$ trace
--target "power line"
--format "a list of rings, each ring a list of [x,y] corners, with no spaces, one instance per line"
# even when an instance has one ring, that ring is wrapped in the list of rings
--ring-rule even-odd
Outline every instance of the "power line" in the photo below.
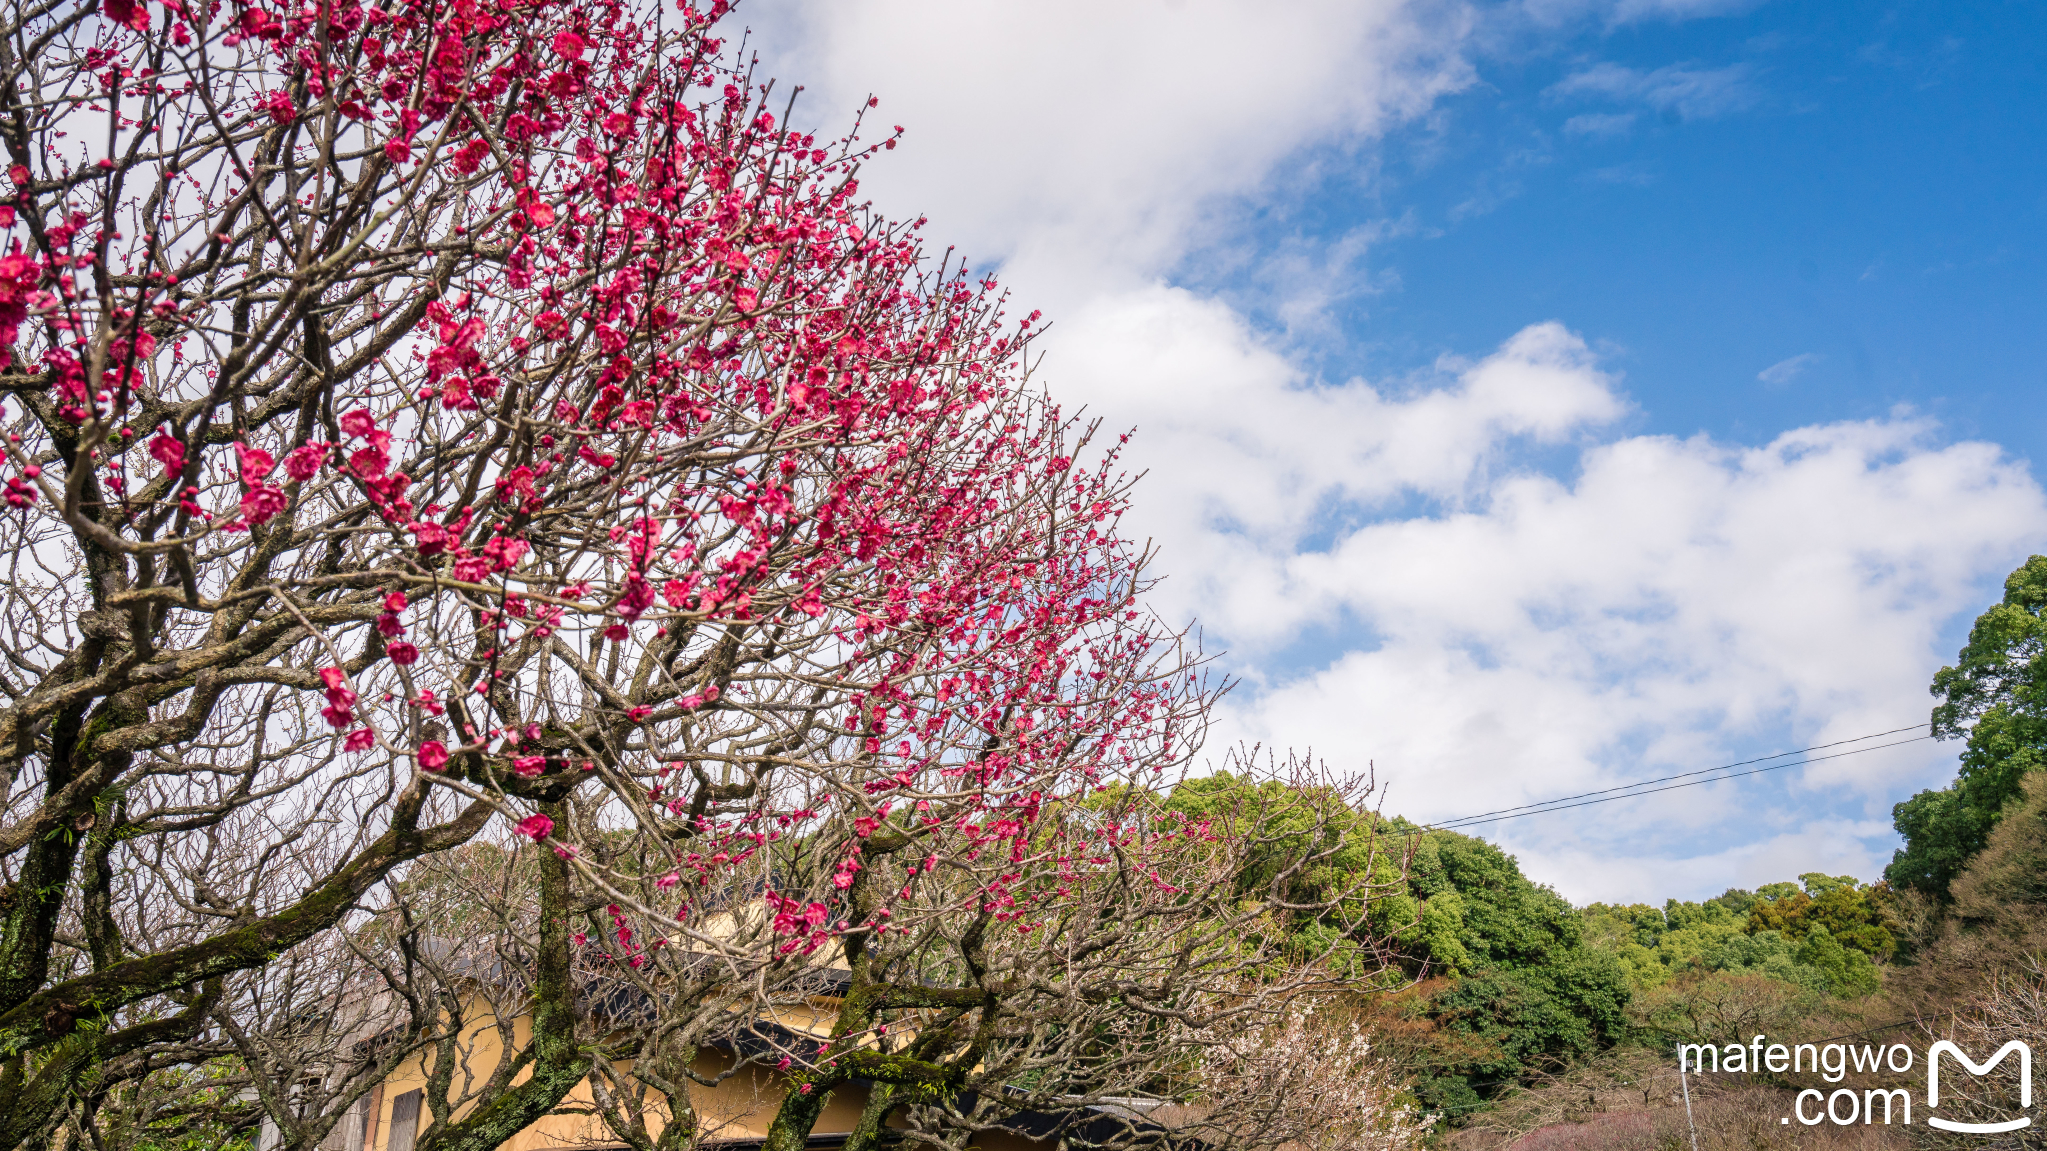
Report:
[[[1471,826],[1577,808],[1774,771],[1919,742],[1932,738],[1928,735],[1814,757],[1810,753],[1927,727],[1923,723],[1739,762],[1518,806],[1454,819],[1416,829],[1416,834]],[[1760,763],[1769,765],[1726,775],[1731,769]],[[1788,762],[1770,762],[1794,756],[1808,757]]]
[[[1926,727],[1925,722],[1896,729],[1785,752],[1705,769],[1700,769],[1675,775],[1633,783],[1525,805],[1492,811],[1448,821],[1452,823],[1462,823],[1475,822],[1490,816],[1500,816],[1510,813],[1528,811],[1532,813],[1532,809],[1546,808],[1553,804],[1559,804],[1622,791],[1704,775],[1795,756],[1897,734]],[[1792,766],[1789,764],[1778,764],[1777,767]],[[1734,775],[1722,778],[1735,778]],[[1815,760],[1802,762],[1819,762]],[[1830,756],[1821,759],[1835,758]]]
[[[1527,816],[1547,813],[1652,794],[1778,770],[1791,766],[1799,766],[1927,740],[1932,736],[1920,736],[1909,739],[1787,763],[1782,763],[1737,773],[1640,791],[1554,806],[1546,806],[1512,815],[1471,817],[1438,826],[1440,830],[1458,826],[1471,826]]]

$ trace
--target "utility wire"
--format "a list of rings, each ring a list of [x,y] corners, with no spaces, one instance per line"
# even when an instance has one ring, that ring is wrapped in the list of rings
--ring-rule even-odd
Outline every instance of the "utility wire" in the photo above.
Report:
[[[1913,738],[1839,753],[1753,769],[1749,771],[1655,788],[1645,791],[1637,791],[1574,803],[1563,803],[1559,806],[1539,806],[1538,810],[1523,811],[1515,815],[1469,817],[1438,826],[1445,829],[1455,826],[1472,826],[1530,815],[1542,814],[1695,786],[1773,771],[1792,766],[1799,766],[1927,740],[1932,736],[1919,736]]]
[[[1918,742],[1933,738],[1928,735],[1814,757],[1809,753],[1915,730],[1928,726],[1923,723],[1783,753],[1614,787],[1468,816],[1416,828],[1410,835],[1461,828],[1588,806],[1779,770]],[[1760,763],[1769,765],[1727,774],[1731,769]],[[1799,760],[1772,763],[1793,756],[1807,756]]]
[[[1690,778],[1771,761],[1879,738],[1925,727],[1925,722],[1884,732],[1876,733],[1797,750],[1783,752],[1750,760],[1658,778],[1580,794],[1543,801],[1531,804],[1492,811],[1448,821],[1454,823],[1474,822],[1488,817],[1526,811],[1617,792]],[[1791,765],[1779,764],[1778,767]],[[1824,759],[1834,757],[1820,757]]]

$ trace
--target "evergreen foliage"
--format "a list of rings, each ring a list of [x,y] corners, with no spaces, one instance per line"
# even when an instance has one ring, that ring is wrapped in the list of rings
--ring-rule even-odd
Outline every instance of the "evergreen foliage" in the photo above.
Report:
[[[1885,872],[1890,883],[1945,900],[1955,877],[1984,845],[2004,811],[2020,793],[2022,780],[2047,762],[2047,618],[2047,556],[2033,556],[2007,578],[2003,600],[1978,617],[1956,664],[1940,670],[1930,689],[1940,701],[1932,712],[1931,727],[1936,738],[1966,740],[1957,777],[1946,789],[1923,791],[1893,807],[1894,826],[1907,840]]]
[[[1877,965],[1896,953],[1898,927],[1892,914],[1890,890],[1884,884],[1860,885],[1852,877],[1807,873],[1797,883],[1769,883],[1755,892],[1733,889],[1704,902],[1669,900],[1661,910],[1645,904],[1621,906],[1594,904],[1583,911],[1587,934],[1601,946],[1611,949],[1637,991],[1662,987],[1689,971],[1763,975],[1809,990],[1845,995],[1863,994],[1877,986]]]

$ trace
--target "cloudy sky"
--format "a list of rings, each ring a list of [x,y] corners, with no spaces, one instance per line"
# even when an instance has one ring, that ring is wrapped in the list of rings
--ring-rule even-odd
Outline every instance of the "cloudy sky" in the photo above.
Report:
[[[906,136],[864,179],[878,210],[914,216],[1053,320],[1042,379],[1062,399],[1136,431],[1143,530],[1163,546],[1162,612],[1196,620],[1240,681],[1216,737],[1307,750],[1345,771],[1377,770],[1389,812],[1438,821],[1924,722],[1928,681],[2017,562],[2047,547],[2047,502],[2033,464],[2047,448],[2040,382],[2047,363],[2047,108],[2036,99],[2040,16],[2021,5],[1724,3],[1716,0],[1528,0],[1509,4],[1177,0],[751,0],[739,10],[768,73],[803,85],[809,124],[830,129],[871,93]],[[1478,827],[1573,900],[1692,898],[1817,870],[1876,878],[1894,846],[1890,804],[1953,776],[1953,745],[1916,742],[1749,779]]]

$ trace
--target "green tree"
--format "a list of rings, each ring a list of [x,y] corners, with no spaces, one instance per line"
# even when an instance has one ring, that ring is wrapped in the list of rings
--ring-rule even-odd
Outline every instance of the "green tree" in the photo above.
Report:
[[[2047,907],[2047,776],[2036,776],[2026,781],[2020,800],[2009,808],[1984,849],[1955,881],[1953,911],[1964,924],[2013,928],[2037,925],[2040,910]]]
[[[1706,901],[1707,905],[1719,907],[1738,917],[1744,917],[1760,897],[1758,893],[1742,889],[1730,888],[1718,896]]]
[[[1833,892],[1844,891],[1853,892],[1859,888],[1858,880],[1853,875],[1831,876],[1817,872],[1801,873],[1799,880],[1806,894],[1817,900]]]
[[[1831,985],[1826,972],[1798,960],[1799,947],[1776,931],[1764,930],[1752,934],[1740,933],[1728,936],[1701,954],[1700,965],[1710,972],[1763,976],[1815,993],[1826,992]]]
[[[1679,980],[1714,973],[1767,976],[1812,992],[1856,993],[1876,979],[1874,961],[1886,959],[1895,951],[1898,927],[1891,915],[1890,892],[1883,884],[1861,886],[1853,877],[1808,873],[1800,877],[1803,885],[1785,882],[1765,884],[1756,893],[1735,888],[1704,902],[1670,900],[1660,909],[1644,904],[1621,906],[1593,904],[1579,912],[1588,945],[1613,954],[1637,993],[1656,992]],[[1800,955],[1802,946],[1815,928],[1826,931],[1827,941],[1811,953],[1824,956],[1831,967],[1816,966]],[[1856,958],[1836,960],[1830,948],[1844,950]]]
[[[1750,909],[1747,925],[1749,934],[1773,931],[1794,942],[1803,941],[1812,931],[1826,929],[1830,940],[1871,960],[1887,960],[1897,948],[1896,925],[1888,915],[1882,885],[1860,886],[1852,876],[1827,876],[1818,872],[1800,876],[1804,889],[1781,893],[1789,884],[1769,884],[1764,890],[1773,892],[1777,897],[1757,900]]]
[[[1288,884],[1290,901],[1316,910],[1294,913],[1286,923],[1288,950],[1297,957],[1326,955],[1336,967],[1360,974],[1378,969],[1376,944],[1388,940],[1411,961],[1437,973],[1451,973],[1470,966],[1462,942],[1465,908],[1455,888],[1446,884],[1417,888],[1402,871],[1403,857],[1411,846],[1420,865],[1436,872],[1435,848],[1425,840],[1416,845],[1413,825],[1362,812],[1301,791],[1292,803],[1282,801],[1293,785],[1270,779],[1256,784],[1247,776],[1219,772],[1178,784],[1164,808],[1193,820],[1215,818],[1243,806],[1264,812],[1264,824],[1251,831],[1260,843],[1237,878],[1238,895],[1247,897],[1268,890],[1276,877],[1305,858],[1318,857],[1312,866],[1301,868]]]
[[[1432,899],[1447,891],[1457,892],[1463,911],[1459,940],[1472,966],[1539,967],[1561,960],[1582,946],[1582,925],[1570,904],[1548,887],[1534,883],[1522,874],[1514,857],[1484,840],[1447,832],[1437,832],[1426,836],[1410,867],[1411,881],[1418,893]]]
[[[1946,900],[1952,880],[1985,843],[2006,807],[2019,794],[2023,778],[2047,762],[2047,579],[2047,556],[2035,555],[2006,579],[2004,599],[1977,618],[1956,665],[1942,668],[1930,689],[1940,701],[1932,712],[1931,729],[1936,738],[1966,740],[1957,779],[1946,789],[1923,791],[1893,808],[1894,824],[1906,841],[1885,873],[1889,882]]]
[[[1829,992],[1842,996],[1866,994],[1875,990],[1878,984],[1877,972],[1869,957],[1859,951],[1844,947],[1822,923],[1813,923],[1794,957],[1799,964],[1817,969],[1825,975]]]
[[[1560,895],[1524,876],[1515,858],[1486,841],[1449,832],[1423,834],[1409,862],[1408,883],[1425,907],[1456,908],[1455,923],[1447,914],[1425,941],[1435,957],[1462,952],[1457,978],[1426,984],[1418,1007],[1431,1039],[1411,1063],[1417,1097],[1454,1122],[1537,1071],[1554,1068],[1612,1045],[1624,1035],[1630,991],[1629,973],[1610,949],[1586,943],[1587,923]]]
[[[1439,1026],[1452,1033],[1478,1041],[1468,1062],[1455,1063],[1435,1075],[1443,1103],[1464,1094],[1447,1081],[1458,1077],[1478,1097],[1489,1097],[1535,1070],[1551,1069],[1613,1045],[1625,1031],[1630,992],[1612,956],[1580,948],[1547,965],[1523,968],[1493,967],[1458,980],[1431,1000],[1431,1010]]]

